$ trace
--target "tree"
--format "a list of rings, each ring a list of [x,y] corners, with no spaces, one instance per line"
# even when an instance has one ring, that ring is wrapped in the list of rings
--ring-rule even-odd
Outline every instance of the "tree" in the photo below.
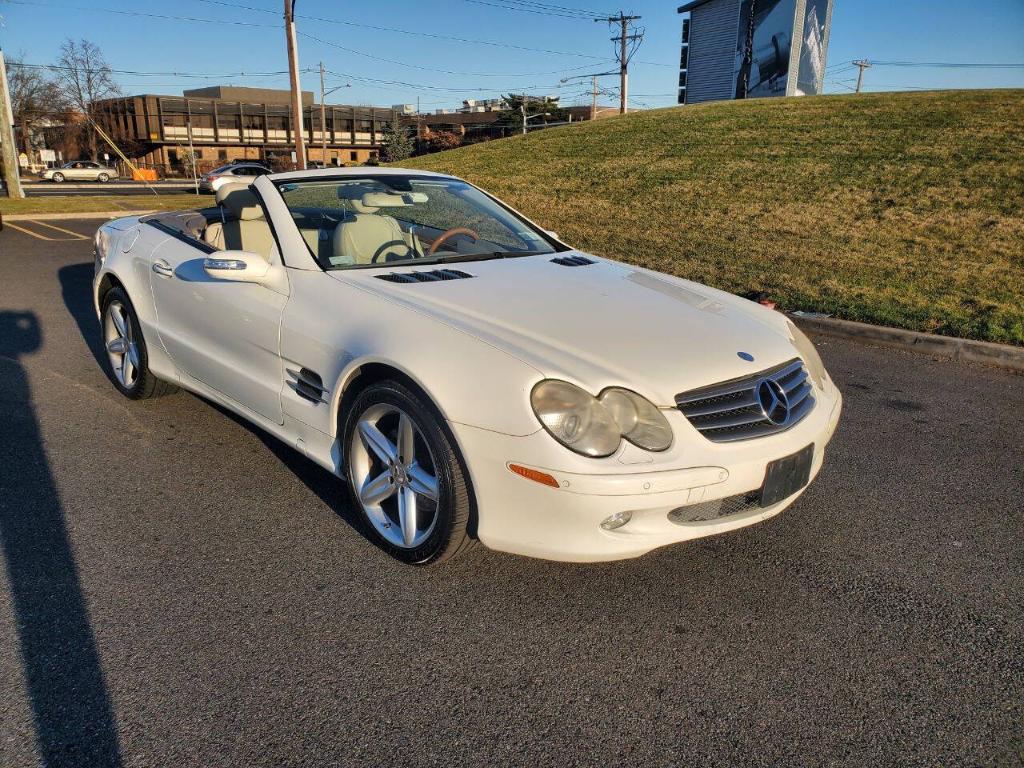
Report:
[[[33,149],[32,138],[33,132],[36,128],[61,119],[67,107],[58,85],[48,78],[42,69],[24,64],[24,54],[20,54],[7,63],[8,71],[8,82],[14,123],[19,132],[19,137],[22,151],[31,157]]]
[[[58,80],[60,89],[69,105],[87,118],[82,125],[92,161],[98,160],[99,154],[97,134],[93,124],[98,112],[98,101],[119,95],[120,91],[113,79],[111,70],[98,46],[85,39],[75,41],[69,38],[61,45],[61,54],[58,60]]]
[[[528,121],[526,125],[533,126],[549,122],[561,122],[568,119],[568,110],[560,107],[557,100],[549,97],[539,97],[522,94],[509,94],[502,97],[505,105],[497,124],[521,132],[523,125],[523,111],[529,116],[534,115],[545,115],[541,120]]]
[[[413,153],[414,145],[407,129],[399,124],[398,120],[393,120],[386,125],[381,139],[381,159],[385,162],[398,162],[409,158]]]
[[[459,134],[448,131],[437,131],[431,133],[427,140],[428,146],[431,152],[437,152],[456,148],[462,145],[462,138]]]

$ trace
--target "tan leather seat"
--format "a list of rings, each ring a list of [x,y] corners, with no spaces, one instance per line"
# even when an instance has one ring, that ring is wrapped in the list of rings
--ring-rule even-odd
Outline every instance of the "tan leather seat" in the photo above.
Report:
[[[204,235],[204,241],[219,250],[240,250],[259,254],[269,258],[274,242],[272,233],[256,196],[245,184],[231,183],[223,186],[216,192],[216,200],[221,209],[222,221],[208,223]]]
[[[344,185],[338,189],[338,197],[344,200],[349,211],[333,232],[331,262],[336,265],[382,263],[392,259],[405,259],[415,256],[407,237],[394,217],[379,214],[380,206],[367,204],[375,200],[385,201],[389,197],[395,197],[400,203],[401,197],[375,193],[357,185]]]

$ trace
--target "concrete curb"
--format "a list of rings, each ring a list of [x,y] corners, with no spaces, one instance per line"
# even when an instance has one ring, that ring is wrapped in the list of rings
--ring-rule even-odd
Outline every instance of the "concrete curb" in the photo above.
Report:
[[[837,319],[789,315],[802,328],[820,333],[867,342],[914,352],[987,365],[1024,373],[1024,347],[1019,347],[975,340],[957,338]]]
[[[109,211],[32,214],[28,213],[16,214],[1,214],[3,221],[35,221],[58,220],[91,219],[109,219],[132,216],[139,216],[154,213],[154,209],[146,210],[123,210]]]

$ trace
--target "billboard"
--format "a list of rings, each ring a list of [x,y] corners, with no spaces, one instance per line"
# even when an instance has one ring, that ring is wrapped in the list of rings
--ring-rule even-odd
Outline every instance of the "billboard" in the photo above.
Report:
[[[680,103],[696,103],[726,99],[738,99],[822,93],[833,0],[692,0],[676,10],[689,16],[684,19],[678,97]]]
[[[796,95],[816,95],[822,93],[825,70],[831,0],[806,0],[801,51],[796,91]]]
[[[786,95],[789,76],[789,66],[793,43],[797,5],[796,0],[742,0],[740,6],[735,69],[736,85],[736,99]]]

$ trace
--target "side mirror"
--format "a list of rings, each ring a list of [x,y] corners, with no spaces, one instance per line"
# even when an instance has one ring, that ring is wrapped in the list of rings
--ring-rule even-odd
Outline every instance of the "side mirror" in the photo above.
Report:
[[[271,266],[268,260],[262,255],[250,252],[234,250],[235,251],[223,251],[204,259],[204,271],[211,277],[222,280],[239,282],[262,283],[267,276]]]

